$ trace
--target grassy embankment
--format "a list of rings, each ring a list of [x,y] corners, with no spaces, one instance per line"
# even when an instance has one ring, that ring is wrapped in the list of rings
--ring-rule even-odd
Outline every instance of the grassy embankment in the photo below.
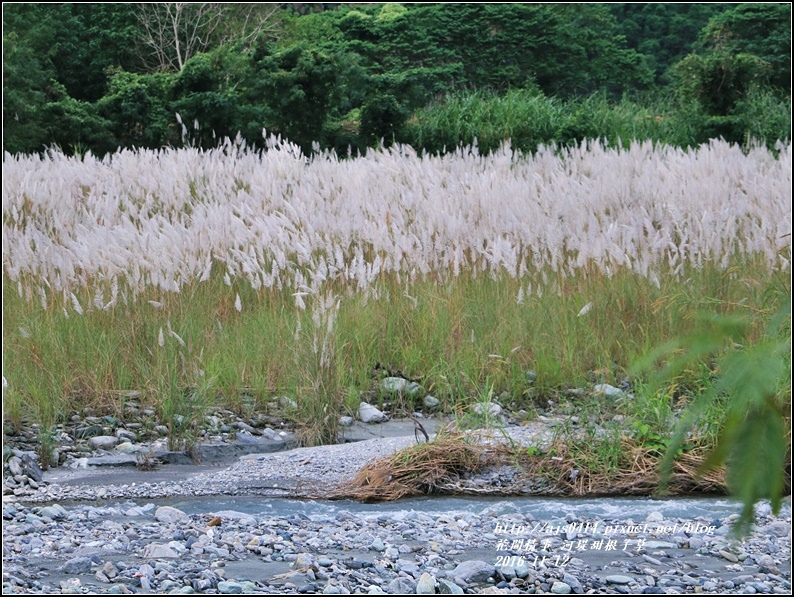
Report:
[[[17,426],[24,420],[38,424],[42,456],[47,454],[52,430],[86,406],[122,415],[124,391],[135,390],[169,427],[174,446],[199,441],[204,416],[215,407],[243,412],[264,407],[274,395],[286,394],[298,398],[294,419],[308,444],[335,439],[338,415],[355,411],[363,393],[372,389],[374,362],[386,363],[422,380],[423,389],[440,399],[447,412],[463,412],[470,403],[500,394],[502,403],[527,410],[527,419],[553,401],[557,412],[580,415],[587,430],[598,424],[610,432],[584,443],[569,443],[580,465],[610,475],[625,466],[625,440],[663,452],[676,408],[708,388],[715,377],[711,355],[660,391],[646,391],[642,379],[633,379],[635,400],[564,396],[563,391],[598,381],[618,384],[638,357],[672,337],[687,335],[697,311],[703,308],[752,317],[752,338],[759,338],[768,317],[790,294],[789,272],[772,265],[768,247],[739,251],[751,241],[728,239],[723,246],[735,248],[730,255],[712,254],[715,245],[696,250],[698,234],[691,230],[690,247],[675,253],[692,257],[692,262],[656,263],[642,275],[643,266],[609,245],[606,258],[579,259],[588,241],[577,248],[543,253],[518,244],[519,266],[507,267],[487,240],[479,253],[468,248],[459,275],[446,270],[419,273],[382,271],[369,275],[330,275],[311,291],[324,249],[313,249],[311,258],[290,252],[282,281],[258,289],[241,273],[229,278],[230,258],[221,249],[204,281],[188,280],[175,293],[143,280],[137,289],[127,277],[113,290],[107,274],[74,273],[72,285],[54,292],[33,268],[11,280],[4,248],[4,373],[10,384],[4,396],[4,420]],[[186,195],[169,205],[162,199],[132,218],[140,230],[151,219],[169,214],[171,225],[195,223],[202,205],[235,202],[216,190],[205,196],[197,190],[197,179],[186,185]],[[574,157],[569,161],[539,157],[528,173],[539,172],[551,188],[557,176],[586,182],[596,175]],[[27,196],[19,202],[22,215],[4,207],[4,225],[20,228],[51,215]],[[725,411],[718,399],[699,424],[701,448],[713,445]],[[216,174],[229,165],[240,197],[256,195],[257,179],[238,184],[244,164],[217,156]],[[420,216],[392,212],[387,197],[375,223],[398,217],[404,227],[423,226]],[[601,216],[618,219],[605,195],[597,201],[586,192],[578,201],[591,201]],[[521,170],[527,163],[503,161],[481,168],[487,186],[492,169]],[[748,213],[736,218],[738,233],[768,214]],[[441,182],[474,176],[466,163],[458,174],[440,171]],[[371,247],[359,253],[367,264],[390,258]],[[411,172],[390,173],[399,197]],[[563,225],[554,214],[549,221],[525,224],[555,230]],[[320,167],[333,167],[348,173],[355,163],[317,162]],[[85,180],[82,193],[95,198],[96,180]],[[697,168],[716,168],[706,148]],[[476,237],[489,216],[482,213],[469,234]],[[311,204],[299,206],[295,209],[306,219],[312,214]],[[131,192],[127,207],[148,201]],[[415,159],[394,154],[387,166]],[[780,389],[782,400],[790,402],[790,384]],[[436,221],[433,239],[448,234]],[[311,219],[300,222],[299,232],[313,229]],[[276,155],[276,162],[286,169],[291,159]],[[658,159],[647,148],[638,152],[648,160]],[[774,259],[790,261],[790,247]],[[670,243],[682,245],[681,236],[670,235]],[[296,176],[306,174],[298,158]],[[296,307],[296,291],[307,307]],[[697,214],[705,205],[690,201]],[[647,229],[631,242],[650,237]],[[671,179],[677,166],[666,164]],[[606,231],[590,230],[597,240]],[[658,198],[658,188],[643,191]],[[431,163],[449,168],[448,160]],[[429,262],[416,257],[417,268]],[[660,220],[655,231],[666,231]]]

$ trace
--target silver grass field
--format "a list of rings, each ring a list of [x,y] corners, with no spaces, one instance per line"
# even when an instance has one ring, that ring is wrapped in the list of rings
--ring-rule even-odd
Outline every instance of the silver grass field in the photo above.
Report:
[[[295,145],[270,137],[260,152],[231,141],[215,150],[122,151],[102,159],[68,157],[54,150],[42,156],[3,156],[3,326],[4,422],[35,424],[44,446],[58,425],[86,406],[122,413],[124,391],[136,390],[169,427],[174,446],[200,441],[203,418],[219,407],[242,412],[266,408],[272,397],[286,393],[298,399],[294,419],[307,444],[334,441],[338,416],[353,411],[373,386],[372,366],[380,361],[415,377],[452,413],[495,393],[529,414],[564,391],[597,380],[618,384],[634,361],[658,344],[690,330],[694,316],[703,309],[750,318],[757,338],[769,316],[790,293],[791,146],[745,149],[717,141],[691,150],[641,143],[613,149],[591,141],[572,149],[541,148],[532,156],[513,152],[508,145],[488,156],[466,147],[444,156],[420,155],[407,146],[371,151],[364,156],[341,158],[327,152],[306,158]],[[664,432],[675,405],[705,389],[713,375],[706,362],[682,375],[668,392],[642,392],[642,379],[633,380],[637,402],[617,406],[628,424],[635,420]],[[421,403],[394,405],[412,411]]]

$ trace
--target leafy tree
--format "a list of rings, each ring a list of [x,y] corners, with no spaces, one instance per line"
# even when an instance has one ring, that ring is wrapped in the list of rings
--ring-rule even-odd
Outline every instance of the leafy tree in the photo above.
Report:
[[[266,54],[257,60],[255,80],[250,89],[252,103],[262,103],[268,108],[272,122],[271,129],[298,144],[306,151],[310,150],[313,142],[323,143],[326,125],[333,110],[339,103],[343,93],[342,84],[344,69],[344,61],[340,55],[301,45],[281,51]]]
[[[754,3],[739,5],[711,19],[703,32],[703,46],[715,52],[723,52],[735,55],[745,54],[754,56],[769,65],[768,83],[777,88],[787,90],[790,94],[791,82],[791,4]]]
[[[550,58],[545,78],[538,77],[537,81],[544,90],[559,94],[588,95],[597,91],[604,91],[612,97],[618,97],[628,89],[645,89],[653,82],[653,74],[644,57],[634,50],[628,48],[625,37],[619,34],[616,22],[607,6],[599,4],[567,4],[563,5],[549,5],[548,9],[554,12],[557,19],[558,42],[561,47]]]
[[[28,45],[20,42],[18,34],[12,31],[3,35],[3,150],[13,153],[24,153],[42,150],[47,140],[41,108],[47,100],[47,92],[53,73],[38,57],[35,51]]]
[[[109,132],[113,146],[130,147],[157,148],[172,144],[178,144],[180,136],[175,119],[174,113],[170,108],[169,99],[174,76],[163,73],[141,74],[118,72],[111,79],[108,93],[97,104],[99,113],[110,122]]]
[[[246,96],[248,89],[246,82],[253,78],[250,58],[231,46],[223,46],[209,53],[199,54],[188,61],[180,72],[173,77],[171,109],[180,114],[188,128],[194,129],[189,134],[191,142],[206,147],[214,146],[224,137],[234,138],[238,132],[252,142],[260,140],[262,130],[268,123],[268,111],[261,102],[251,103]]]
[[[364,105],[361,111],[361,118],[360,133],[366,145],[375,145],[382,139],[385,145],[390,145],[393,141],[401,139],[403,127],[411,112],[396,98],[390,94],[375,94]]]
[[[722,3],[611,3],[608,7],[617,20],[617,30],[626,37],[627,47],[636,51],[644,56],[650,68],[654,71],[656,83],[661,84],[667,81],[665,74],[668,68],[693,50],[701,31],[712,17],[729,9],[733,5]]]
[[[790,57],[790,7],[779,5],[742,5],[712,18],[701,34],[701,51],[688,55],[673,67],[671,74],[677,96],[681,104],[694,103],[700,112],[697,118],[703,123],[700,140],[721,136],[730,141],[742,143],[750,132],[743,112],[752,105],[751,98],[761,99],[763,89],[774,87],[790,95],[790,64],[782,56]]]

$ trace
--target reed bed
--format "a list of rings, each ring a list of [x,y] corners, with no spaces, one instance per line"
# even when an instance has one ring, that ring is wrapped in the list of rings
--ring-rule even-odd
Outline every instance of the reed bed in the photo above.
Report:
[[[220,403],[235,410],[249,408],[243,394],[260,406],[277,391],[298,397],[295,419],[306,427],[307,444],[333,440],[340,413],[354,410],[376,360],[420,377],[425,390],[452,401],[468,400],[487,386],[527,399],[528,368],[537,371],[535,390],[580,382],[591,369],[609,369],[613,378],[637,355],[686,328],[694,309],[716,302],[726,309],[764,314],[772,288],[790,294],[791,149],[780,143],[775,154],[760,146],[746,151],[718,140],[691,150],[641,143],[614,149],[592,141],[567,149],[548,147],[526,156],[506,146],[485,156],[470,146],[445,155],[418,154],[403,145],[343,159],[331,152],[305,157],[295,145],[270,136],[263,151],[253,151],[238,139],[213,150],[125,150],[101,159],[68,157],[56,151],[34,156],[4,155],[2,180],[4,327],[5,420],[32,419],[45,431],[85,404],[120,412],[123,392],[137,390],[171,429],[190,440],[208,409]]]
[[[777,158],[761,147],[743,153],[739,147],[716,141],[691,151],[643,143],[611,150],[594,141],[560,151],[541,148],[535,155],[517,155],[508,147],[485,157],[470,147],[442,157],[416,154],[409,146],[370,152],[364,157],[344,160],[329,152],[306,159],[296,146],[270,138],[267,151],[253,152],[231,142],[216,150],[123,151],[100,160],[88,155],[79,160],[53,151],[44,156],[5,156],[3,164],[3,271],[24,295],[43,297],[59,292],[75,312],[112,308],[125,290],[129,301],[151,286],[166,294],[209,279],[214,266],[220,269],[228,285],[239,278],[255,289],[288,288],[300,307],[307,293],[319,294],[326,283],[338,280],[364,291],[373,288],[382,274],[395,273],[406,282],[430,276],[448,280],[464,271],[521,278],[525,297],[545,288],[543,270],[567,277],[594,270],[607,275],[624,267],[652,279],[664,263],[679,275],[685,264],[726,266],[736,254],[762,254],[771,268],[788,269],[788,257],[780,253],[791,235],[791,146],[781,147]],[[82,289],[92,294],[86,305],[71,294]]]

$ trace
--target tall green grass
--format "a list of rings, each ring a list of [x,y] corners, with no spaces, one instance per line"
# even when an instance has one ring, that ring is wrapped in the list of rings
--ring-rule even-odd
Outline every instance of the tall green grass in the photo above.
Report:
[[[47,307],[20,295],[4,275],[4,373],[10,384],[5,396],[4,417],[17,424],[24,418],[49,430],[86,406],[122,415],[124,391],[136,390],[170,428],[173,447],[188,447],[199,440],[199,429],[209,408],[243,409],[243,394],[262,408],[273,396],[287,394],[297,398],[298,410],[293,414],[307,444],[327,442],[335,438],[338,415],[357,404],[354,397],[373,388],[372,366],[377,362],[388,363],[410,375],[423,377],[423,387],[438,398],[450,412],[471,403],[485,386],[525,406],[555,396],[563,389],[587,384],[596,370],[601,381],[617,384],[624,378],[630,365],[654,346],[690,330],[692,315],[704,306],[704,297],[717,302],[724,313],[747,313],[756,318],[755,326],[761,331],[770,302],[768,287],[791,288],[787,278],[773,273],[748,256],[726,272],[715,267],[688,268],[682,277],[661,276],[659,287],[634,272],[617,271],[610,277],[594,273],[567,277],[549,272],[549,285],[541,292],[518,298],[521,284],[516,278],[463,275],[452,281],[439,282],[431,277],[413,284],[408,294],[395,275],[383,275],[376,283],[378,298],[364,293],[349,294],[337,283],[338,298],[307,297],[307,309],[298,310],[289,291],[253,289],[245,282],[228,287],[219,275],[163,299],[154,293],[108,311],[96,310],[66,317],[57,297],[50,297]],[[526,375],[531,368],[538,376],[531,386]],[[90,293],[76,295],[86,305]],[[242,311],[234,307],[239,294]],[[149,303],[158,297],[161,308]]]
[[[764,141],[771,147],[778,140],[791,139],[791,100],[764,90],[753,92],[738,105],[734,114],[720,118],[710,117],[695,103],[678,103],[668,97],[632,99],[625,97],[617,102],[609,100],[602,94],[564,100],[545,96],[535,89],[514,89],[500,95],[491,92],[477,91],[453,95],[417,111],[406,124],[404,142],[433,153],[476,143],[482,153],[492,152],[509,139],[513,148],[526,152],[535,151],[539,145],[576,145],[587,139],[602,139],[614,147],[620,144],[627,146],[633,141],[650,141],[681,147],[694,147],[720,135],[737,142]]]

